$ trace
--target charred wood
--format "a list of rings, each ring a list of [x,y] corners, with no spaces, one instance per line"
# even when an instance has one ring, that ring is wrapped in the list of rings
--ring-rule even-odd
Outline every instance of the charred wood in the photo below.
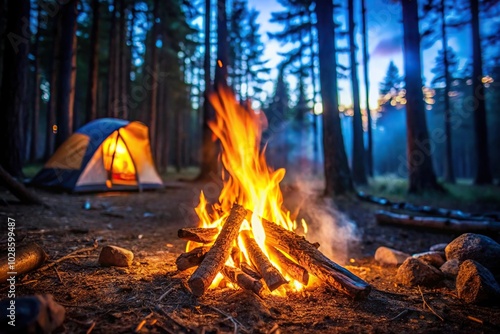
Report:
[[[212,243],[216,239],[219,232],[218,228],[182,228],[178,230],[178,237],[182,239],[196,242],[205,244]]]
[[[309,274],[306,269],[293,261],[280,251],[274,247],[270,245],[266,245],[268,252],[272,259],[278,263],[282,270],[286,271],[290,276],[292,278],[298,281],[304,285],[307,285],[309,281]]]

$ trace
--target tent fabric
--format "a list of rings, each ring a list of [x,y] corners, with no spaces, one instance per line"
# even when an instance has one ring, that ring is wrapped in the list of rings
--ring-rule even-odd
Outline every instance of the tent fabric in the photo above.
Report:
[[[90,122],[77,131],[61,145],[39,173],[32,179],[31,184],[37,186],[76,192],[139,189],[153,189],[163,187],[163,183],[155,168],[151,151],[148,128],[143,123],[110,118],[104,118]]]

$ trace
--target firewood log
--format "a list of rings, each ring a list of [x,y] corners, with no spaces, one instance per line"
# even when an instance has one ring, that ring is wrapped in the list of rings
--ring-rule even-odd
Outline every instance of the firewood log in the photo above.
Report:
[[[178,237],[182,239],[196,242],[205,244],[212,243],[216,239],[219,232],[218,228],[191,228],[182,228],[178,230]]]
[[[240,265],[240,269],[245,273],[251,277],[258,280],[262,279],[262,276],[258,273],[254,267],[246,262],[241,262]]]
[[[459,220],[447,218],[437,217],[414,216],[394,213],[383,211],[378,211],[375,216],[378,224],[383,225],[388,225],[405,226],[425,229],[427,230],[432,229],[437,230],[463,233],[470,232],[500,232],[500,223],[491,221],[463,220]]]
[[[226,220],[218,236],[213,245],[206,255],[202,262],[187,282],[192,292],[196,296],[201,296],[208,288],[217,274],[217,273],[221,271],[231,251],[231,247],[239,232],[240,227],[247,214],[247,210],[243,207],[237,204],[234,204],[229,215]]]
[[[284,254],[280,251],[274,247],[268,244],[266,244],[267,249],[270,256],[272,260],[276,261],[282,270],[286,271],[292,278],[298,281],[304,285],[307,285],[309,280],[309,274],[305,268],[299,265],[290,259]]]
[[[206,254],[210,249],[210,247],[204,246],[195,248],[189,252],[181,254],[176,260],[177,270],[182,271],[197,266],[201,263],[204,258]]]
[[[354,298],[365,298],[371,290],[371,286],[367,283],[358,277],[328,258],[318,250],[309,242],[305,238],[283,228],[275,223],[262,219],[263,226],[266,234],[266,241],[275,247],[287,253],[309,272],[330,286]]]
[[[286,279],[282,276],[278,269],[274,267],[270,261],[260,248],[254,238],[251,237],[250,231],[246,230],[247,231],[241,231],[240,235],[247,251],[249,257],[255,267],[263,278],[270,291],[272,291],[276,289],[280,286],[287,283]]]
[[[251,291],[258,295],[261,295],[264,288],[262,283],[258,280],[253,278],[245,273],[240,269],[228,266],[223,266],[222,273],[228,280],[244,289]]]
[[[12,268],[9,262],[8,256],[2,257],[0,264],[0,284],[5,283],[7,279],[11,276],[15,275],[19,275],[27,273],[41,266],[48,258],[47,254],[45,252],[38,244],[34,243],[30,243],[26,245],[18,248],[15,252],[15,261],[13,261]],[[16,274],[10,274],[11,272]]]

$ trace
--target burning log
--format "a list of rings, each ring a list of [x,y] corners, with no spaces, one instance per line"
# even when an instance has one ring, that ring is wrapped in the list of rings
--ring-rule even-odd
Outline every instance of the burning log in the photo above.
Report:
[[[415,216],[393,213],[385,211],[378,211],[375,216],[378,224],[383,225],[407,226],[416,228],[431,229],[445,231],[465,233],[466,232],[500,232],[500,225],[498,222],[488,221],[466,220],[461,220],[439,217],[433,217]]]
[[[201,296],[208,288],[219,271],[221,271],[231,251],[231,247],[239,232],[240,227],[247,214],[247,210],[243,207],[237,204],[234,204],[229,215],[226,220],[214,244],[208,252],[200,265],[187,282],[192,292],[196,296]]]
[[[241,270],[245,273],[251,277],[252,277],[255,279],[259,280],[263,277],[254,269],[254,267],[249,264],[245,262],[241,262],[240,265]]]
[[[233,267],[227,266],[223,266],[222,273],[228,280],[244,289],[251,291],[260,296],[264,288],[262,283],[258,280],[248,275],[241,270]]]
[[[204,244],[212,243],[216,239],[219,232],[218,228],[191,228],[182,228],[178,230],[178,237],[182,239],[196,242]]]
[[[270,291],[276,290],[279,286],[288,283],[278,270],[274,267],[270,261],[262,251],[258,245],[254,238],[252,238],[249,231],[241,231],[240,235],[241,235],[243,243],[248,253],[250,260],[263,278]]]
[[[285,229],[272,222],[262,219],[262,223],[266,234],[266,240],[277,248],[286,252],[308,271],[329,285],[342,292],[354,298],[363,298],[367,296],[371,290],[371,286],[367,283],[344,268],[334,262],[325,256],[303,237],[301,237],[292,232]]]
[[[181,254],[176,260],[177,269],[180,271],[186,270],[192,267],[198,266],[203,260],[205,256],[210,249],[210,247],[203,246],[195,248],[189,252]]]
[[[285,271],[294,279],[298,281],[304,285],[307,285],[309,280],[309,274],[305,268],[299,265],[290,259],[284,254],[280,251],[274,247],[270,245],[266,245],[268,252],[273,259],[278,262],[281,269]]]

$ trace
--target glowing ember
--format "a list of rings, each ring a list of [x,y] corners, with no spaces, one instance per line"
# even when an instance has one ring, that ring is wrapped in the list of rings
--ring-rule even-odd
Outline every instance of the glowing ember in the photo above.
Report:
[[[221,160],[224,167],[223,176],[224,185],[219,197],[219,202],[215,204],[208,210],[208,203],[202,191],[199,204],[195,210],[200,220],[199,227],[221,229],[222,225],[229,214],[233,203],[237,203],[253,212],[252,218],[245,219],[239,231],[249,230],[262,251],[273,264],[290,283],[272,293],[282,294],[287,290],[296,291],[302,289],[303,285],[289,276],[280,266],[267,249],[265,244],[266,236],[259,216],[273,222],[290,231],[297,229],[297,222],[291,218],[290,212],[283,208],[283,197],[279,185],[285,175],[285,171],[282,167],[274,172],[267,164],[265,157],[265,150],[260,149],[262,131],[267,122],[263,113],[242,107],[236,100],[232,92],[228,89],[221,89],[218,95],[214,94],[209,98],[216,112],[216,120],[208,125],[219,140],[222,146]],[[249,255],[240,234],[234,246],[240,251],[240,260],[250,263]],[[188,252],[201,244],[188,241],[187,248]],[[223,276],[219,273],[211,286],[217,285]],[[230,256],[225,265],[235,266],[234,259]],[[301,224],[303,231],[307,233],[307,224],[302,219]]]

